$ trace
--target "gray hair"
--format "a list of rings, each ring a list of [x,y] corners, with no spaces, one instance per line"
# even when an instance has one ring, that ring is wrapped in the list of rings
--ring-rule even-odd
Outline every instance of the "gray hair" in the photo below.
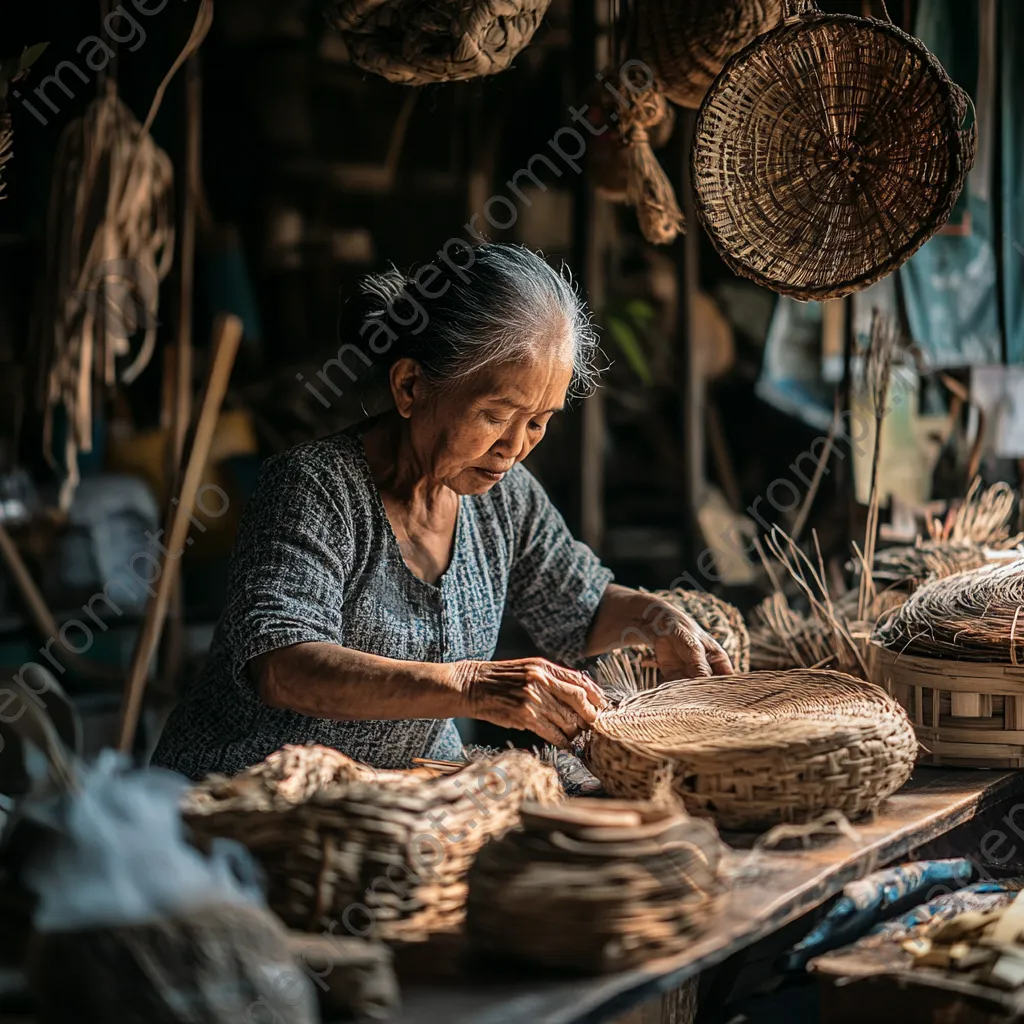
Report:
[[[567,267],[556,270],[540,255],[524,247],[505,243],[485,243],[473,248],[465,247],[468,259],[464,266],[430,264],[409,275],[395,269],[364,279],[358,332],[362,338],[372,329],[375,337],[385,332],[395,343],[389,362],[408,356],[420,363],[428,379],[442,387],[494,363],[519,361],[533,356],[539,341],[559,318],[566,324],[572,347],[573,375],[569,390],[570,397],[582,397],[592,392],[600,372],[597,363],[598,341],[589,312]],[[380,348],[370,345],[378,354],[393,347]]]

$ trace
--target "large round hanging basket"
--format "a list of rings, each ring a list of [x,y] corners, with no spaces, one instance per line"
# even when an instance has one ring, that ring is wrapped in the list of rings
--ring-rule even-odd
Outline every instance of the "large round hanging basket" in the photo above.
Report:
[[[697,212],[719,254],[735,272],[777,292],[803,300],[833,299],[865,288],[902,266],[948,219],[974,160],[977,126],[963,127],[970,101],[921,42],[886,21],[820,13],[810,0],[785,0],[789,18],[732,58],[707,92],[698,115],[692,160]]]
[[[761,34],[779,22],[782,0],[638,0],[636,7],[636,54],[652,69],[663,95],[680,106],[696,108],[727,60]]]
[[[400,84],[417,85],[470,79],[504,71],[530,42],[552,0],[328,0],[327,19],[339,30],[349,51],[349,59],[360,68]]]

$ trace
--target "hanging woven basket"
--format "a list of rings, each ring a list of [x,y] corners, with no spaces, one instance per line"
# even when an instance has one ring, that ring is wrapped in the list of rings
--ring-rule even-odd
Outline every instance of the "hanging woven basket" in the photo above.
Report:
[[[684,107],[698,107],[707,90],[728,59],[778,22],[781,15],[781,0],[639,0],[636,7],[636,46],[638,55],[653,71],[665,96],[674,103]]]
[[[399,84],[418,85],[471,79],[504,71],[530,42],[552,0],[343,0],[328,0],[327,19],[340,31],[354,65]]]
[[[974,160],[977,125],[963,126],[971,102],[921,42],[886,21],[820,13],[811,0],[785,0],[786,20],[732,58],[706,94],[698,114],[692,161],[697,213],[719,254],[736,273],[772,290],[802,300],[829,300],[866,288],[904,264],[948,219]]]
[[[666,785],[692,813],[712,817],[721,828],[762,829],[784,822],[805,822],[827,811],[838,811],[851,818],[872,811],[910,778],[918,743],[904,709],[881,688],[834,671],[796,670],[672,682],[638,693],[600,715],[586,743],[586,762],[612,796],[655,799],[666,796]]]

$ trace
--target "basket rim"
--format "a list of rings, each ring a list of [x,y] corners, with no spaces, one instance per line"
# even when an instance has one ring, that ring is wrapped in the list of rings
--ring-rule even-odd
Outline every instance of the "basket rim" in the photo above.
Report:
[[[741,688],[763,675],[797,676],[803,691],[813,698],[816,692],[835,695],[837,691],[831,684],[838,684],[862,702],[850,711],[849,719],[822,720],[812,719],[813,708],[805,716],[794,714],[771,716],[765,713],[753,715],[748,723],[737,729],[735,723],[723,722],[726,735],[703,734],[671,743],[625,737],[604,729],[600,717],[592,730],[592,738],[617,744],[636,755],[652,760],[679,761],[728,754],[739,760],[792,749],[814,750],[839,749],[874,736],[887,735],[901,723],[909,723],[909,718],[900,703],[880,685],[830,670],[798,670],[782,673],[753,673],[721,678],[731,680],[729,687]],[[643,691],[625,700],[619,708],[607,713],[611,717],[629,709],[629,704],[644,704],[654,691]],[[677,681],[686,684],[680,689],[705,690],[711,679]],[[781,732],[788,720],[802,727],[789,737]],[[671,681],[658,688],[673,687]],[[824,698],[820,705],[827,706],[830,702]]]
[[[850,14],[826,14],[815,8],[792,19],[784,19],[772,29],[756,38],[728,60],[703,97],[696,117],[690,157],[690,170],[695,213],[717,253],[734,273],[773,291],[802,301],[835,299],[865,289],[888,276],[913,256],[950,217],[962,190],[946,188],[944,200],[934,208],[934,219],[930,224],[921,226],[906,246],[873,269],[849,281],[827,285],[801,287],[772,277],[745,264],[729,251],[710,225],[707,207],[698,185],[698,157],[707,114],[729,79],[753,52],[790,36],[795,37],[829,24],[860,25],[889,36],[915,53],[934,77],[951,111],[956,109],[954,90],[955,84],[939,60],[920,39],[889,22]],[[969,128],[955,126],[948,136],[951,166],[966,173],[972,163],[965,157],[962,136],[970,131],[976,139],[977,118]]]

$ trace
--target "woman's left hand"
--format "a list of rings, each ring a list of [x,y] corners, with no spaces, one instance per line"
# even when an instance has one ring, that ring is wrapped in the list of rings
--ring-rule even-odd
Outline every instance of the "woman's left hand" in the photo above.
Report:
[[[679,679],[731,674],[735,671],[727,654],[718,642],[688,615],[675,607],[666,604],[659,612],[651,630],[653,650],[659,668],[666,681]]]

